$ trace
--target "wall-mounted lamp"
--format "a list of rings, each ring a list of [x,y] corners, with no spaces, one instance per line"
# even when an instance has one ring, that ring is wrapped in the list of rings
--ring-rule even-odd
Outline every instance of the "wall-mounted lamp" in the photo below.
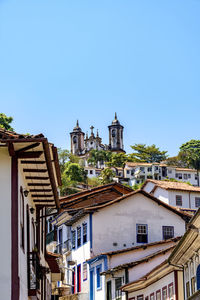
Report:
[[[29,193],[29,191],[28,190],[24,190],[23,192],[25,197],[27,197]]]
[[[33,214],[35,210],[35,208],[34,207],[30,207],[30,213]]]

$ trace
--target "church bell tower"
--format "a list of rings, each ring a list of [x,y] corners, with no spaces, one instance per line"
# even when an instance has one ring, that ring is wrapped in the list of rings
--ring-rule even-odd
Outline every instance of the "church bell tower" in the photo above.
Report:
[[[84,149],[84,137],[85,133],[83,132],[79,126],[79,123],[77,119],[77,123],[73,130],[74,131],[70,133],[71,139],[71,153],[75,155],[81,155]]]
[[[120,123],[117,118],[117,114],[115,112],[115,117],[110,126],[108,126],[109,132],[109,150],[116,152],[126,152],[124,151],[123,140],[123,130],[124,128]]]

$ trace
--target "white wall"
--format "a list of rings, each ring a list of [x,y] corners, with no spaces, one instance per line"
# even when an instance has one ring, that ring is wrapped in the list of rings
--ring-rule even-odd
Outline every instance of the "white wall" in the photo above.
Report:
[[[0,252],[1,262],[0,275],[1,299],[11,299],[11,159],[6,148],[0,148],[0,186],[1,194],[0,199],[1,203],[0,216],[0,221],[1,243]]]
[[[136,292],[129,293],[128,296],[129,299],[133,297],[135,297],[136,300],[137,298],[138,297],[136,296],[144,294],[144,300],[146,296],[149,296],[149,299],[152,293],[155,293],[155,300],[156,298],[156,291],[161,290],[161,294],[162,292],[162,288],[166,286],[167,286],[167,295],[168,293],[168,288],[169,284],[173,283],[173,288],[175,294],[175,285],[174,276],[174,272],[171,272],[171,273],[165,276],[161,279],[156,281],[156,282],[150,285],[146,288],[138,291]],[[162,300],[162,295],[161,298]],[[169,299],[168,297],[167,299]],[[175,300],[175,298],[173,299]]]
[[[153,195],[157,198],[165,203],[170,204],[169,194],[168,190],[162,189],[164,188],[157,187]],[[172,204],[170,205],[177,206],[173,204]]]
[[[174,225],[174,236],[179,236],[184,234],[185,230],[185,222],[181,217],[153,201],[140,193],[137,193],[119,202],[101,209],[93,214],[93,251],[94,255],[98,255],[99,253],[131,247],[137,245],[136,238],[136,224],[148,224],[148,243],[163,240],[162,231],[162,226],[169,226]],[[117,243],[117,246],[114,246],[113,243]]]
[[[149,193],[152,191],[155,186],[155,183],[151,182],[147,182],[143,189],[145,191]]]

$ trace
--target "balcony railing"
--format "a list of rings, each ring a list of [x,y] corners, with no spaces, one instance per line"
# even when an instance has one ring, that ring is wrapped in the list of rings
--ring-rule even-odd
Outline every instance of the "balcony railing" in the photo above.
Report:
[[[50,244],[52,242],[57,240],[57,232],[58,231],[54,230],[50,232],[46,235],[46,245]]]
[[[56,252],[62,254],[64,253],[72,250],[71,240],[69,239],[67,240],[63,243],[61,243],[56,246]]]
[[[37,252],[29,252],[28,255],[27,264],[28,262],[28,285],[29,295],[33,295],[39,288],[39,272],[40,268],[39,257]]]

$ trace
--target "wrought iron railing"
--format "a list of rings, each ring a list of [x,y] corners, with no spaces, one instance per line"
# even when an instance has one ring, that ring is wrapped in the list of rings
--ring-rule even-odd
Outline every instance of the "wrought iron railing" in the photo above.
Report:
[[[28,287],[29,291],[34,290],[40,289],[39,288],[39,281],[40,281],[39,277],[40,265],[39,260],[39,256],[37,252],[29,252],[28,255],[28,275]]]

